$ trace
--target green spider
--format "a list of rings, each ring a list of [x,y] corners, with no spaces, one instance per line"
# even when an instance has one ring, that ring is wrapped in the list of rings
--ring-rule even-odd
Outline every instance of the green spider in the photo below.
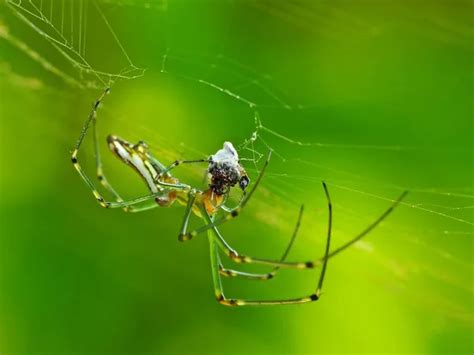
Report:
[[[146,183],[150,191],[148,195],[124,201],[107,180],[103,172],[98,142],[97,125],[97,110],[105,96],[111,91],[108,87],[96,101],[83,127],[71,158],[73,165],[89,188],[100,205],[105,208],[120,208],[128,212],[139,212],[162,206],[170,206],[176,201],[186,207],[179,237],[179,241],[187,241],[207,230],[209,239],[212,272],[215,296],[219,303],[229,306],[301,304],[316,301],[320,297],[328,260],[365,236],[390,214],[406,195],[406,191],[376,220],[358,235],[338,248],[330,252],[330,247],[332,224],[332,207],[327,185],[322,181],[328,208],[328,225],[326,243],[324,256],[313,261],[301,262],[287,262],[286,258],[293,244],[298,232],[303,212],[302,206],[290,241],[282,256],[277,260],[256,258],[240,254],[228,244],[219,231],[218,226],[238,216],[252,196],[262,179],[271,157],[271,150],[251,190],[247,191],[250,181],[245,169],[241,165],[236,151],[231,142],[225,142],[223,148],[207,159],[187,160],[177,160],[168,166],[164,165],[150,153],[146,144],[141,141],[136,144],[132,144],[116,136],[109,135],[107,138],[108,146],[119,159],[134,169]],[[281,268],[312,269],[318,267],[322,267],[315,289],[306,296],[287,299],[263,300],[244,300],[225,297],[221,277],[239,277],[256,280],[268,280],[273,278]],[[97,177],[105,189],[114,196],[115,201],[106,201],[79,164],[77,155],[92,122]],[[197,164],[208,163],[207,171],[209,179],[208,189],[203,191],[181,182],[170,174],[171,170],[182,164]],[[224,268],[219,255],[219,249],[233,262],[265,265],[273,268],[268,273],[258,274]],[[230,208],[225,205],[230,190],[237,184],[242,191],[242,198],[236,207]],[[188,222],[192,213],[205,221],[205,225],[188,232]],[[223,216],[217,215],[222,210]]]

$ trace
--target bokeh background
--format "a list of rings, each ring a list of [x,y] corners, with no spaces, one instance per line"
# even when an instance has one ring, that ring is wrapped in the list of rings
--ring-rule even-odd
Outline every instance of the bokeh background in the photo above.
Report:
[[[45,1],[2,3],[0,7],[0,180],[0,354],[268,354],[367,353],[473,353],[473,341],[473,69],[472,1],[293,1]],[[244,164],[254,179],[270,146],[275,152],[262,184],[242,216],[221,228],[230,243],[245,254],[271,258],[279,257],[289,239],[302,201],[307,212],[290,260],[306,260],[323,254],[327,212],[320,180],[327,180],[334,205],[333,247],[343,244],[379,216],[404,189],[411,191],[404,203],[365,239],[329,262],[322,300],[312,304],[280,307],[226,308],[214,301],[206,235],[184,244],[176,241],[184,208],[155,209],[138,215],[100,208],[70,163],[70,154],[91,106],[107,84],[113,88],[98,113],[102,144],[107,133],[115,133],[130,141],[145,140],[165,164],[179,158],[202,158],[217,151],[226,139],[240,146]],[[231,297],[278,298],[305,295],[314,289],[319,272],[285,271],[272,281],[225,280],[226,294]],[[101,145],[108,177],[124,196],[131,197],[147,193],[140,178],[110,155],[105,144]],[[183,167],[175,172],[181,179],[202,186],[203,167]],[[79,158],[94,177],[94,158],[90,138]],[[139,68],[124,76],[140,76],[134,79],[110,77],[99,73],[118,73],[132,64]],[[265,128],[256,129],[255,111]],[[89,63],[89,72],[76,65]]]

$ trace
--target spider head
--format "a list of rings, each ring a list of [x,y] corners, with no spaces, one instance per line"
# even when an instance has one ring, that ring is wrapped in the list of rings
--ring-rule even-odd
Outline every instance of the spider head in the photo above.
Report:
[[[238,183],[241,189],[245,191],[250,181],[244,168],[240,164],[238,154],[231,142],[225,142],[222,148],[209,158],[210,162],[208,169],[209,175],[209,185],[213,193],[217,195],[223,195],[228,193],[232,187]]]

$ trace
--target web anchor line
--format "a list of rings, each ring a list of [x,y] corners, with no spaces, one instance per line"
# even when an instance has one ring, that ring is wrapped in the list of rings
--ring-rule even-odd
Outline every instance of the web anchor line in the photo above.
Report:
[[[107,18],[95,0],[62,1],[54,5],[54,0],[42,1],[38,4],[33,1],[6,0],[7,7],[22,21],[42,37],[61,54],[63,59],[69,64],[71,69],[77,72],[77,77],[68,73],[59,63],[52,64],[46,56],[37,52],[25,43],[11,35],[4,35],[9,32],[6,26],[0,23],[0,37],[5,39],[24,52],[33,60],[39,63],[44,69],[61,78],[69,85],[81,88],[102,88],[110,86],[119,79],[124,80],[134,79],[144,75],[144,70],[135,65],[128,54]],[[109,40],[115,44],[118,51],[117,59],[122,58],[126,64],[126,68],[121,64],[121,70],[99,70],[100,63],[92,63],[87,48],[88,26],[90,10],[95,12],[107,30],[94,33],[95,37],[100,36],[105,41]],[[93,3],[93,7],[88,6],[89,1]]]

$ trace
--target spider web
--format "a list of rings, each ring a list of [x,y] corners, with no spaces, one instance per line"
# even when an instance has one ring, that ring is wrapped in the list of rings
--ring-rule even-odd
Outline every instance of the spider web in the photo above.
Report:
[[[278,226],[279,230],[289,231],[291,227],[283,222],[288,210],[295,210],[308,193],[315,194],[323,179],[338,198],[334,203],[340,222],[349,225],[367,225],[376,214],[365,215],[357,210],[357,201],[367,201],[381,209],[393,202],[402,191],[409,190],[409,197],[398,206],[397,216],[402,215],[402,224],[387,222],[398,243],[403,243],[413,250],[429,254],[452,271],[436,270],[408,258],[396,262],[383,256],[383,252],[370,240],[359,241],[355,246],[360,252],[378,255],[380,266],[388,269],[401,281],[405,281],[411,270],[417,270],[427,277],[433,278],[447,287],[472,294],[474,290],[455,274],[463,273],[470,268],[470,255],[448,246],[463,243],[474,235],[473,228],[474,190],[468,178],[462,186],[435,186],[423,183],[413,184],[407,178],[404,183],[393,179],[382,180],[363,170],[353,170],[341,164],[331,162],[331,158],[345,156],[375,156],[379,159],[389,161],[396,169],[403,168],[404,162],[413,155],[426,156],[426,169],[438,155],[452,157],[466,152],[460,147],[401,143],[381,144],[368,142],[354,143],[323,141],[308,141],[291,136],[272,126],[272,117],[277,113],[286,116],[286,125],[296,126],[309,115],[318,114],[318,104],[296,102],[282,90],[277,88],[273,77],[253,69],[221,54],[209,57],[200,57],[175,54],[170,47],[163,55],[161,72],[211,91],[247,109],[246,120],[253,123],[251,131],[238,144],[239,152],[248,169],[257,174],[269,150],[273,151],[271,167],[265,176],[266,204],[259,204],[259,208],[273,212],[261,214],[260,221]],[[433,296],[424,306],[431,311],[446,312],[447,316],[469,318],[459,306]],[[343,237],[334,243],[340,243],[354,234],[354,229],[339,225],[335,227],[335,234]],[[404,168],[407,175],[418,175],[419,166],[412,170]],[[420,307],[420,296],[415,293],[410,296],[416,305]],[[205,157],[204,153],[188,146],[187,155],[199,153]],[[447,165],[444,173],[450,174]]]
[[[459,151],[458,147],[428,147],[403,145],[351,144],[323,142],[311,142],[298,140],[273,129],[266,123],[264,110],[282,110],[287,112],[289,116],[310,111],[313,105],[294,103],[279,90],[272,87],[272,77],[268,74],[262,74],[221,54],[198,64],[202,71],[196,77],[196,57],[188,58],[173,54],[169,48],[163,56],[161,72],[186,80],[194,82],[229,97],[234,101],[248,107],[250,113],[253,117],[254,131],[237,146],[245,161],[249,161],[258,172],[257,164],[266,157],[267,150],[272,150],[277,159],[284,163],[295,163],[301,165],[300,170],[304,170],[303,166],[312,166],[347,177],[345,180],[336,180],[331,185],[337,188],[389,202],[395,202],[392,198],[381,196],[361,188],[346,186],[345,182],[368,186],[377,186],[400,192],[406,190],[419,195],[434,195],[450,197],[452,205],[419,202],[415,203],[402,202],[403,206],[455,221],[462,225],[473,226],[474,220],[458,216],[454,212],[474,209],[473,201],[474,197],[472,185],[449,189],[427,186],[402,186],[368,178],[360,173],[333,168],[296,157],[301,148],[305,148],[315,152],[323,150],[359,150],[367,154],[373,151],[389,152],[393,154],[413,152]],[[276,180],[307,181],[313,183],[321,182],[319,177],[292,174],[285,172],[268,174]],[[278,146],[283,144],[293,146],[293,156],[289,157],[279,152]],[[470,231],[442,231],[446,234],[474,234]],[[185,72],[192,66],[194,76]],[[461,205],[455,204],[465,202]]]
[[[41,53],[45,50],[37,50],[12,34],[7,25],[0,21],[0,37],[8,41],[18,49],[40,64],[43,69],[59,77],[71,86],[81,88],[102,88],[110,85],[118,79],[133,79],[143,75],[144,70],[135,65],[125,50],[107,18],[95,0],[68,1],[64,0],[6,0],[6,4],[17,17],[57,50],[61,58],[48,58]],[[108,44],[104,47],[110,50],[110,57],[115,59],[106,62],[87,50],[95,43]],[[116,69],[112,69],[115,65]]]
[[[285,111],[289,117],[313,110],[319,104],[294,102],[285,92],[274,84],[271,74],[261,72],[221,53],[206,56],[193,53],[174,52],[173,48],[168,48],[163,55],[160,69],[161,73],[198,84],[228,97],[237,103],[247,107],[254,125],[253,131],[238,144],[243,160],[251,163],[258,170],[257,165],[266,155],[265,151],[272,150],[277,158],[286,163],[297,163],[302,167],[306,165],[316,166],[351,178],[350,182],[363,181],[369,184],[400,191],[408,190],[415,193],[450,197],[454,205],[438,203],[402,203],[407,207],[430,213],[470,226],[474,225],[472,219],[456,216],[455,211],[472,210],[474,206],[468,203],[474,199],[473,186],[442,189],[438,187],[424,186],[401,186],[371,179],[358,173],[318,165],[315,161],[309,161],[280,153],[278,146],[283,144],[294,146],[294,150],[307,149],[316,151],[327,150],[349,150],[393,152],[398,153],[417,151],[425,152],[456,151],[457,147],[431,147],[411,146],[403,144],[382,145],[378,144],[353,144],[299,140],[272,128],[266,115],[273,110]],[[76,78],[56,66],[41,54],[12,34],[5,23],[0,22],[0,36],[41,64],[44,69],[60,77],[70,85],[81,87],[103,88],[110,85],[114,80],[136,78],[143,75],[143,70],[134,64],[96,1],[81,0],[76,2],[70,2],[62,0],[7,0],[6,3],[16,16],[29,26],[55,48],[78,74]],[[95,31],[93,35],[102,34],[119,49],[118,57],[126,63],[116,71],[106,70],[111,68],[110,63],[91,63],[86,52],[90,35],[88,28],[89,22],[99,23],[103,27],[101,31]],[[167,7],[167,1],[149,3],[129,0],[121,1],[113,1],[103,0],[103,4],[112,4],[116,6],[138,6],[147,9],[165,11]],[[298,180],[314,182],[319,180],[315,177],[285,173],[272,173],[275,180]],[[334,184],[335,187],[389,201],[393,199],[348,186]],[[472,234],[471,232],[455,231],[444,231],[448,234]],[[104,70],[100,69],[101,64],[105,66]],[[467,203],[457,205],[463,201]]]
[[[204,92],[217,104],[231,107],[241,114],[239,124],[245,127],[245,133],[240,130],[234,143],[246,168],[254,179],[271,149],[273,156],[262,187],[264,199],[252,202],[256,207],[256,219],[279,230],[290,231],[293,222],[287,219],[287,210],[294,210],[311,195],[320,191],[320,180],[325,180],[334,196],[334,205],[339,221],[335,228],[335,243],[345,241],[369,223],[405,190],[409,190],[409,196],[380,228],[385,231],[390,230],[397,244],[407,245],[413,251],[394,261],[376,243],[366,239],[356,244],[356,249],[377,259],[381,266],[394,274],[398,280],[407,281],[407,274],[413,269],[436,280],[438,284],[472,295],[474,291],[464,276],[471,266],[471,253],[456,247],[457,242],[464,243],[474,235],[473,227],[474,191],[468,169],[460,183],[441,185],[442,178],[432,185],[426,176],[415,179],[420,170],[426,169],[438,159],[443,176],[450,176],[450,162],[455,155],[468,156],[462,147],[425,145],[404,140],[397,141],[362,137],[355,137],[349,142],[330,138],[324,132],[307,134],[308,126],[319,127],[317,120],[309,121],[309,117],[324,120],[324,103],[289,90],[279,83],[278,73],[255,68],[236,55],[228,55],[221,53],[204,54],[183,51],[171,41],[154,69],[152,63],[147,63],[160,79],[159,85],[170,79],[176,85],[190,88],[189,92],[196,94]],[[8,0],[8,5],[13,12],[58,51],[73,70],[66,70],[64,65],[57,65],[11,33],[6,25],[0,23],[0,36],[27,54],[44,68],[62,79],[71,86],[103,88],[118,79],[128,79],[141,76],[144,72],[134,65],[97,2],[25,1]],[[150,129],[144,118],[131,120],[129,114],[105,102],[102,112],[127,129],[130,138],[143,139],[168,162],[178,158],[193,158],[206,157],[213,152],[194,142],[178,141],[163,133]],[[108,42],[115,44],[117,70],[109,63],[101,63],[93,53],[87,50],[91,36],[89,31],[92,21],[96,27],[94,33],[108,36]],[[471,315],[466,315],[463,306],[434,297],[424,305],[433,311],[441,303],[446,315],[470,321]],[[147,11],[167,11],[166,1],[149,3],[125,1],[102,1],[104,5],[140,7]],[[376,174],[349,162],[351,158],[380,161],[388,174]],[[427,266],[412,260],[417,251],[449,269]],[[425,166],[406,166],[405,162],[413,155],[425,157]],[[406,177],[401,181],[389,173],[402,169]],[[410,294],[417,305],[422,305],[425,300],[415,292]],[[230,132],[226,132],[212,138],[220,144]],[[185,166],[194,176],[203,169]],[[361,212],[357,205],[362,202],[372,206]],[[206,121],[205,125],[214,126],[219,122]],[[128,81],[121,87],[127,92]],[[166,128],[169,122],[158,122]],[[102,25],[103,30],[97,30],[98,23]],[[278,123],[274,116],[283,117]],[[140,79],[132,84],[140,86]]]

